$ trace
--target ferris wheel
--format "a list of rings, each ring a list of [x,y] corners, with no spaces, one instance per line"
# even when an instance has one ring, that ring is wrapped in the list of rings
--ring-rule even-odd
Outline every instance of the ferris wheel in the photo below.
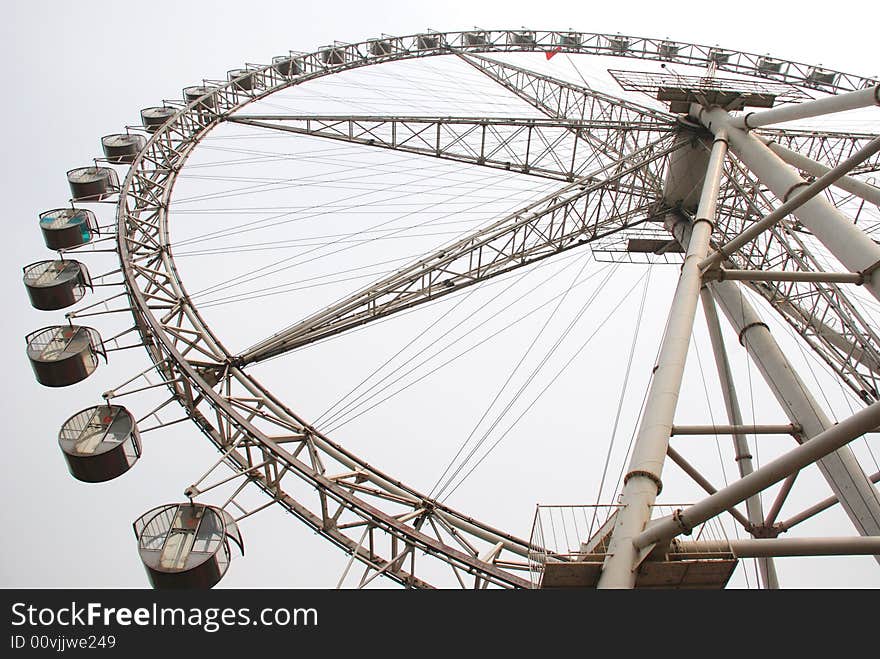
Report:
[[[311,53],[288,53],[185,88],[180,99],[140,110],[140,125],[102,138],[103,158],[67,172],[72,203],[38,215],[46,245],[60,256],[24,267],[24,284],[35,308],[53,312],[87,302],[58,323],[27,335],[27,354],[39,384],[59,388],[86,380],[115,350],[143,347],[151,365],[62,423],[58,441],[73,478],[94,483],[120,477],[152,451],[145,432],[184,421],[193,423],[218,451],[217,461],[185,489],[183,500],[159,505],[133,522],[136,547],[155,588],[212,587],[225,575],[236,549],[243,553],[247,517],[277,505],[350,556],[339,582],[365,587],[380,577],[414,588],[721,588],[743,561],[752,559],[762,587],[778,587],[775,557],[880,554],[880,501],[870,445],[855,450],[853,442],[880,427],[880,342],[873,313],[880,296],[880,200],[877,119],[880,85],[875,79],[731,49],[616,34],[477,29],[336,43]],[[275,392],[277,380],[292,381],[308,397],[318,366],[289,366],[291,356],[437,308],[442,312],[412,338],[364,344],[385,367],[411,347],[429,374],[501,333],[490,333],[459,353],[416,343],[457,311],[472,319],[504,293],[523,294],[544,274],[566,283],[538,306],[527,307],[525,294],[510,304],[519,320],[548,316],[488,406],[502,411],[492,424],[485,412],[465,442],[452,436],[454,456],[431,490],[384,469],[335,432],[407,387],[375,370],[315,420]],[[624,389],[610,410],[567,407],[571,415],[614,417],[614,432],[628,414],[634,428],[617,487],[602,503],[538,506],[529,537],[499,528],[445,502],[516,425],[517,401],[610,285],[624,281],[616,307],[636,302],[637,318],[605,353],[629,381],[646,307],[659,304],[662,310],[641,402],[630,410]],[[700,306],[714,364],[707,369],[721,397],[724,418],[683,424],[677,412]],[[851,415],[835,420],[773,324],[793,333],[850,404]],[[749,419],[724,316],[757,378],[764,379],[783,419]],[[726,441],[737,477],[728,485],[713,483],[683,438],[700,436]],[[846,537],[800,537],[798,525],[838,505],[854,527]],[[328,288],[308,288],[316,307],[277,301],[319,279],[310,269],[294,282],[289,271],[330,255]],[[670,499],[665,464],[672,463],[705,494],[686,505]],[[318,218],[323,222],[313,237],[245,242],[245,237]],[[800,473],[815,466],[828,490],[790,511]],[[79,320],[121,310],[134,322],[111,337]],[[543,335],[552,317],[572,299],[585,300],[555,343]],[[545,356],[501,405],[529,351],[547,341]],[[109,248],[119,265],[100,275],[80,259]],[[150,411],[120,406],[117,399],[144,391],[161,397]],[[661,302],[648,292],[653,270],[664,269],[671,285]],[[754,454],[769,436],[791,441],[760,465]],[[603,464],[601,496],[612,453],[607,437],[591,448]],[[301,207],[287,208],[276,195],[294,189],[311,195]],[[419,212],[393,209],[404,194],[428,200]],[[189,259],[207,256],[217,259],[191,282]],[[222,207],[222,199],[270,199],[263,206]],[[254,304],[273,307],[277,320],[254,321]],[[251,176],[223,177],[216,165],[250,168]],[[185,217],[211,220],[180,234],[175,223]],[[225,332],[212,319],[238,317],[244,327]],[[357,232],[343,225],[355,208],[366,219]],[[420,428],[408,427],[408,450],[419,453]],[[298,168],[285,177],[258,169],[265,164]],[[417,419],[442,436],[447,419]],[[99,285],[118,289],[110,298],[90,301]],[[290,246],[295,254],[270,261],[263,254]],[[555,441],[548,422],[534,450]],[[220,151],[229,158],[221,163],[198,159]],[[257,254],[245,268],[230,257]],[[213,309],[232,304],[235,310],[222,318]],[[459,324],[437,331],[452,337]],[[410,238],[404,252],[393,241]]]

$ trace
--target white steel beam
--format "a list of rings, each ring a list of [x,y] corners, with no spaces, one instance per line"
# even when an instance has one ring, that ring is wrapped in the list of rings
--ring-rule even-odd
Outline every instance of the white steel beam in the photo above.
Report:
[[[836,496],[831,496],[818,503],[813,505],[788,519],[782,522],[778,525],[782,532],[786,531],[798,524],[826,510],[839,502]],[[877,472],[869,477],[870,482],[875,484],[880,482],[880,472]]]
[[[771,539],[742,539],[711,541],[680,541],[675,543],[669,555],[670,559],[698,558],[709,553],[724,553],[729,551],[740,558],[798,556],[867,555],[880,554],[880,537],[874,537],[830,537]]]
[[[710,270],[705,273],[706,279],[721,281],[727,280],[750,281],[777,281],[800,282],[838,283],[863,284],[864,276],[858,273],[790,271],[724,269],[720,268],[716,270]]]
[[[662,342],[657,364],[648,394],[644,413],[635,442],[621,497],[621,504],[609,542],[608,556],[597,584],[598,588],[634,588],[638,556],[631,539],[644,528],[650,517],[651,508],[662,487],[661,477],[691,338],[701,283],[700,263],[707,253],[716,213],[716,206],[727,146],[722,133],[714,141],[695,221],[681,273],[670,308],[667,330]]]
[[[805,172],[817,177],[821,177],[827,174],[831,169],[820,163],[799,153],[781,145],[766,137],[759,135],[757,137],[765,144],[778,156],[787,163]],[[838,179],[833,185],[847,192],[876,205],[880,207],[880,188],[853,177],[846,175]]]
[[[793,424],[782,425],[762,424],[750,424],[722,425],[675,425],[672,429],[672,435],[724,435],[747,434],[758,434],[791,435],[800,433],[802,429],[798,426]]]
[[[753,112],[732,119],[730,126],[742,129],[750,129],[763,126],[826,115],[880,104],[880,85],[870,88],[810,101],[785,105],[765,111]]]
[[[834,452],[875,427],[880,421],[880,401],[864,408],[784,455],[768,463],[751,474],[709,496],[698,503],[654,523],[632,540],[635,549],[641,549],[658,542],[668,540],[681,533],[688,533],[697,525],[706,521],[801,469]]]

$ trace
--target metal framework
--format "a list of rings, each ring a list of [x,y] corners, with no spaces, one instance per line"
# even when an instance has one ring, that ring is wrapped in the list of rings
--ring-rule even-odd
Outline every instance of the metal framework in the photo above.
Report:
[[[827,452],[805,450],[817,442],[841,451],[856,434],[879,424],[880,337],[844,292],[847,285],[864,284],[873,294],[880,251],[870,238],[876,226],[853,226],[865,253],[829,246],[849,268],[845,274],[828,273],[806,243],[810,234],[834,244],[821,225],[832,214],[838,230],[848,201],[878,192],[857,176],[880,168],[876,151],[854,167],[816,213],[774,225],[706,270],[706,258],[768,213],[796,186],[772,181],[780,169],[765,155],[773,149],[809,176],[820,175],[875,139],[877,135],[760,129],[762,141],[742,129],[751,124],[720,111],[694,107],[689,120],[486,57],[480,53],[539,51],[602,55],[694,65],[772,82],[792,99],[810,98],[807,91],[870,98],[877,81],[818,67],[713,47],[620,35],[546,31],[500,30],[421,34],[336,44],[315,52],[278,57],[269,65],[249,65],[232,81],[210,81],[188,102],[174,105],[174,116],[153,134],[133,162],[119,189],[116,246],[135,328],[171,395],[215,446],[234,475],[261,488],[269,498],[349,554],[365,568],[360,586],[381,575],[409,587],[432,588],[421,563],[434,558],[447,565],[461,587],[531,587],[529,555],[547,550],[456,511],[369,464],[317,430],[253,377],[247,366],[578,247],[625,235],[656,232],[664,221],[686,250],[682,273],[618,512],[610,522],[599,587],[632,587],[640,564],[652,553],[667,551],[676,559],[731,548],[670,540],[721,511],[733,511],[756,538],[774,536],[785,524],[773,526],[781,501],[767,512],[750,503],[747,519],[732,506],[753,496],[769,482],[764,470],[740,462],[743,485],[733,494],[715,491],[703,505],[648,524],[667,454],[687,463],[667,446],[671,434],[697,434],[701,429],[673,427],[673,414],[701,287],[713,280],[703,301],[740,294],[736,278],[766,300],[869,407],[832,430],[826,418],[806,418],[785,384],[776,384],[790,405],[790,426],[771,426],[771,431],[795,434],[804,465],[819,461],[835,493],[866,538],[847,542],[742,541],[736,553],[761,557],[764,585],[776,585],[769,556],[877,551],[880,504],[871,480],[846,455],[831,465]],[[227,350],[191,300],[175,266],[167,216],[175,181],[191,153],[212,129],[225,122],[438,158],[561,181],[558,190],[425,257],[237,355]],[[541,112],[546,118],[248,115],[239,111],[277,91],[346,70],[393,61],[436,56],[458,57]],[[664,200],[664,185],[673,154],[714,133],[707,170],[696,179],[703,191],[698,207],[672,209]],[[736,438],[738,459],[749,454],[744,428],[732,387],[726,388],[730,433]],[[793,477],[797,468],[791,461],[773,471],[772,478]],[[723,342],[715,342],[720,376],[727,379]],[[752,115],[751,127],[776,121],[770,116]],[[693,468],[692,474],[710,493],[714,490]],[[858,505],[847,478],[863,497]],[[674,229],[687,225],[687,238]]]

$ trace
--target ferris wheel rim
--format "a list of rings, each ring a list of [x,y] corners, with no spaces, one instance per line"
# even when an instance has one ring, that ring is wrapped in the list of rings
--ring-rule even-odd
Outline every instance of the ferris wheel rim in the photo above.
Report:
[[[509,36],[522,30],[487,31],[505,42],[471,47],[438,47],[353,60],[320,68],[299,78],[277,74],[277,62],[247,70],[247,75],[264,76],[264,80],[277,80],[277,84],[254,94],[238,88],[235,79],[223,82],[205,81],[206,93],[184,105],[153,134],[133,162],[121,186],[117,214],[117,248],[135,322],[153,362],[175,393],[179,377],[185,377],[186,383],[255,437],[266,450],[291,468],[300,469],[299,475],[352,509],[368,504],[318,473],[305,469],[290,453],[263,434],[222,397],[208,380],[212,377],[231,377],[269,400],[278,413],[297,423],[322,446],[369,477],[371,481],[453,518],[457,523],[504,543],[509,550],[524,556],[534,549],[530,543],[456,511],[383,472],[320,433],[283,404],[252,375],[242,370],[189,298],[174,261],[168,230],[167,211],[175,181],[192,150],[225,116],[281,90],[303,82],[368,65],[462,52],[480,53],[549,51],[558,47],[562,52],[614,55],[639,59],[674,61],[648,49],[623,53],[597,52],[555,44],[551,41],[562,32],[546,32],[549,43],[526,45],[508,44]],[[129,249],[139,229],[143,190],[136,186],[148,183],[149,177],[141,174],[147,153],[176,132],[183,135],[183,126],[193,129],[158,194],[146,199],[158,209],[158,248],[166,282],[176,298],[174,302],[201,334],[206,346],[223,361],[195,363],[181,353],[150,306],[139,284],[138,257]],[[493,571],[477,557],[431,545],[418,530],[387,515],[383,520],[392,530],[428,551],[438,552],[442,559],[485,574],[501,584],[526,587],[528,582],[502,570]],[[323,527],[321,521],[287,494],[274,493],[268,480],[254,477],[253,481],[299,518],[346,551],[358,552],[348,536]],[[818,91],[837,93],[857,84],[867,85],[872,79],[836,72],[838,85],[827,85]],[[224,94],[239,101],[223,112],[206,113],[204,99],[211,95],[218,104]],[[430,586],[404,570],[392,567],[385,575],[408,585]],[[465,33],[431,33],[442,44],[460,41]],[[218,449],[227,450],[209,431],[206,420],[193,418]],[[289,58],[318,62],[327,48]],[[367,52],[371,40],[337,47]],[[819,67],[778,60],[796,71],[814,70]],[[761,56],[724,49],[728,53],[756,61]],[[679,45],[707,53],[712,48],[688,43]],[[815,89],[803,74],[792,83]],[[771,77],[756,69],[734,71],[762,77]],[[710,59],[691,59],[681,64],[708,64]],[[393,39],[414,41],[425,35],[417,34]],[[138,217],[132,215],[127,204],[133,198]],[[616,38],[621,35],[595,34],[596,39]],[[640,40],[658,47],[666,40]]]

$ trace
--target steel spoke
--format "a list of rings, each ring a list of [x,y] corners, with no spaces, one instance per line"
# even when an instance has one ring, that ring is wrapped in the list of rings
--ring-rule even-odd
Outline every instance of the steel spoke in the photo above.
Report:
[[[672,127],[648,123],[631,123],[627,121],[422,117],[249,115],[228,117],[227,121],[242,125],[439,158],[557,180],[572,181],[579,177],[592,162],[591,153],[583,149],[579,153],[574,143],[578,134],[592,134],[600,131],[615,135],[615,140],[626,141],[628,132],[640,133],[636,139],[640,143],[653,141],[660,135],[670,132]],[[544,148],[534,148],[538,143]]]
[[[574,183],[505,217],[497,222],[421,259],[391,276],[374,283],[328,309],[310,317],[256,345],[239,355],[240,363],[246,364],[277,356],[307,344],[439,297],[644,222],[651,217],[657,203],[652,191],[639,187],[646,170],[661,170],[663,160],[678,147],[678,142],[667,135],[638,154],[608,167],[601,178],[598,172],[590,176],[591,184]]]

